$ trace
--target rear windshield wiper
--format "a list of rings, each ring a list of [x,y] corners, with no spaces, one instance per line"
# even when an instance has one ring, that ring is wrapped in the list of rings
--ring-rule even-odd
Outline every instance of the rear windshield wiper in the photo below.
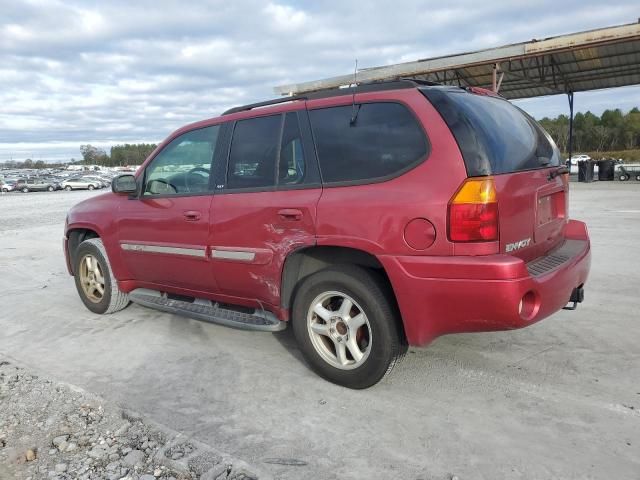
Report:
[[[549,174],[548,179],[551,180],[553,179],[559,175],[566,174],[570,173],[570,169],[566,166],[564,165],[552,170]]]

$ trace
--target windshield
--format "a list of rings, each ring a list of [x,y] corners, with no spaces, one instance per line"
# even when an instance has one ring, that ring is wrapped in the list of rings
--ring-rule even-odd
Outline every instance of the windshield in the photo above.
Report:
[[[426,87],[420,89],[438,111],[451,130],[460,148],[469,176],[479,176],[501,174],[560,165],[560,156],[558,150],[550,136],[526,113],[503,98],[475,94],[459,88]]]

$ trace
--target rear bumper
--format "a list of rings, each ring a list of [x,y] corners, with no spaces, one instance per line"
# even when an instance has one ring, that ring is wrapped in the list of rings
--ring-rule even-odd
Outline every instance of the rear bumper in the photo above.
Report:
[[[402,316],[408,342],[413,345],[424,345],[441,335],[453,333],[507,330],[525,327],[543,319],[563,308],[570,299],[572,291],[586,282],[590,267],[590,243],[586,225],[582,222],[572,220],[567,224],[565,245],[548,255],[550,261],[544,262],[545,257],[527,265],[523,260],[507,255],[497,255],[470,257],[383,256],[379,258],[383,264],[394,288]]]

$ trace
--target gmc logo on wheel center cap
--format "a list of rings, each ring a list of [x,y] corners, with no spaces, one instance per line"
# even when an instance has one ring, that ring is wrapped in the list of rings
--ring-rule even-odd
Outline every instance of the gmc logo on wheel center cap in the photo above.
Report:
[[[517,242],[509,243],[506,246],[506,253],[511,252],[520,249],[524,248],[530,245],[531,241],[531,238],[527,238]]]

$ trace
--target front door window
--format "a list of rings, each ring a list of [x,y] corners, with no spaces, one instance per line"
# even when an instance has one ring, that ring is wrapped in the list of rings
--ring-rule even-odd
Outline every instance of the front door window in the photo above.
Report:
[[[184,133],[173,140],[155,157],[147,169],[145,176],[143,196],[204,194],[210,191],[210,175],[211,165],[220,126],[216,125]]]

